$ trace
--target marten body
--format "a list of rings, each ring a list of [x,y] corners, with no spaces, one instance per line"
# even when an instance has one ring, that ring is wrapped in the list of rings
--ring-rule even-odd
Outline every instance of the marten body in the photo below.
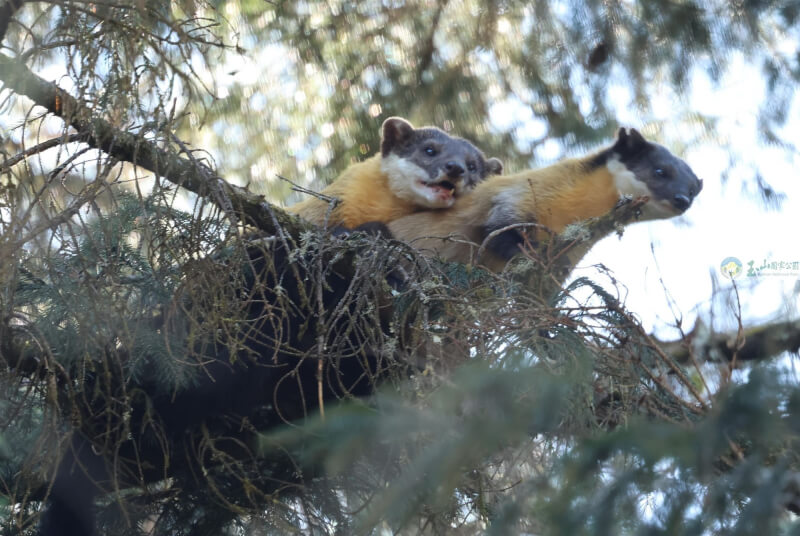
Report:
[[[455,199],[490,175],[502,173],[502,163],[496,158],[486,159],[481,151],[467,140],[451,136],[434,127],[415,128],[404,119],[393,117],[383,122],[381,152],[365,161],[351,165],[329,186],[322,191],[323,195],[338,199],[338,204],[332,208],[324,199],[312,198],[292,206],[288,210],[317,225],[340,226],[351,229],[368,222],[388,222],[422,209],[450,208],[454,203]]]
[[[413,214],[390,223],[388,227],[395,238],[408,242],[423,251],[432,252],[449,261],[480,264],[494,271],[501,271],[509,259],[519,252],[524,239],[523,232],[534,243],[551,233],[560,233],[570,224],[606,214],[613,209],[623,195],[650,197],[643,208],[641,220],[670,218],[686,211],[703,185],[686,163],[661,146],[647,141],[635,130],[620,129],[616,142],[609,148],[581,159],[568,159],[548,167],[490,179],[481,184],[472,192],[457,201],[452,209],[440,212],[430,211]],[[569,253],[568,263],[573,267],[600,237],[595,237]],[[534,229],[515,228],[499,232],[488,242],[480,259],[474,258],[482,243],[494,232],[514,224],[537,224]]]

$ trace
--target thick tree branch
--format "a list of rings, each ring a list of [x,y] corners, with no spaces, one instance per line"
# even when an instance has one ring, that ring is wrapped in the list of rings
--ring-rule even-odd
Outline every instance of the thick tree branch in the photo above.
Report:
[[[745,328],[740,337],[737,332],[725,333],[709,333],[702,324],[697,324],[687,338],[691,343],[691,348],[697,357],[705,362],[718,363],[752,361],[763,361],[774,358],[784,352],[797,353],[800,349],[800,321],[784,321]],[[684,340],[670,342],[662,342],[658,344],[678,362],[684,364],[690,362],[689,347]]]
[[[86,136],[86,141],[91,147],[100,149],[119,160],[130,162],[154,173],[173,183],[212,201],[222,208],[232,207],[247,223],[269,233],[275,233],[281,228],[300,230],[309,227],[300,220],[265,202],[263,197],[252,193],[243,188],[228,184],[225,180],[188,159],[179,157],[138,136],[115,128],[105,120],[95,117],[88,107],[54,84],[43,79],[12,58],[0,53],[0,79],[6,87],[29,98],[36,104],[43,107]]]

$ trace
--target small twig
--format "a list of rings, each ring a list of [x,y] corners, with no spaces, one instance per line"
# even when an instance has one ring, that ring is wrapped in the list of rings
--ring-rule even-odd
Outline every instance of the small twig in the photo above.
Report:
[[[231,198],[222,186],[221,182],[214,180],[215,174],[211,167],[195,158],[193,153],[186,144],[170,131],[164,129],[167,133],[186,155],[197,171],[209,185],[210,193],[216,203],[225,213],[230,221],[233,228],[237,228],[239,223],[240,219],[237,213],[234,209]]]
[[[59,137],[48,140],[26,149],[0,163],[0,173],[8,171],[15,165],[28,157],[38,153],[43,152],[58,145],[81,141],[85,136],[81,134],[72,134],[65,137]]]
[[[735,316],[738,324],[736,338],[734,342],[733,354],[728,367],[728,381],[730,381],[733,371],[736,367],[739,353],[744,346],[746,342],[742,320],[741,302],[737,286],[735,280],[732,281],[734,294],[736,299],[737,310]]]
[[[317,390],[320,415],[321,419],[325,419],[323,392],[324,353],[326,336],[324,319],[325,317],[325,304],[323,292],[324,280],[324,242],[322,242],[316,255],[316,272],[315,290],[316,304],[318,319],[316,339],[318,368],[317,366]]]
[[[84,193],[76,198],[70,206],[52,218],[49,218],[33,228],[30,232],[18,240],[2,245],[2,248],[11,251],[15,251],[31,240],[39,234],[49,229],[54,230],[59,226],[67,222],[80,211],[81,207],[87,203],[93,201],[101,191],[101,188],[106,185],[100,181],[95,181],[89,185]],[[1,254],[0,258],[4,258]]]
[[[329,203],[336,203],[340,202],[339,198],[334,197],[318,192],[311,190],[299,185],[287,178],[280,175],[275,175],[280,179],[287,182],[292,186],[292,190],[301,193],[313,196],[321,200],[325,201]]]
[[[318,399],[320,418],[324,423],[325,420],[325,412],[323,392],[323,359],[320,357],[318,360],[317,377]]]
[[[521,223],[515,223],[495,230],[488,234],[481,244],[476,255],[476,261],[479,261],[490,241],[500,234],[506,231],[519,228],[538,227],[546,229],[543,225],[531,222],[525,222]]]
[[[683,342],[687,341],[687,336],[682,327],[683,321],[682,315],[676,310],[674,298],[668,288],[661,274],[661,268],[657,258],[652,243],[651,245],[651,254],[657,270],[659,274],[659,279],[660,285],[667,299],[667,303],[676,321],[676,327],[679,331],[681,336],[680,339]],[[691,345],[686,345],[687,353],[706,392],[710,398],[712,395],[712,390],[708,384]],[[665,352],[675,359],[662,345],[660,345]]]
[[[73,46],[79,44],[79,40],[63,40],[38,45],[25,51],[19,55],[19,61],[23,63],[27,62],[30,57],[35,53],[56,48]],[[86,38],[89,42],[100,37],[103,32],[102,31],[98,31]]]
[[[72,167],[76,160],[93,149],[90,147],[83,147],[74,154],[68,157],[64,162],[57,166],[51,171],[48,173],[49,179],[53,180],[66,170]],[[67,189],[68,193],[72,195],[76,195],[75,193]],[[63,178],[62,183],[63,185]]]
[[[628,312],[624,310],[617,304],[609,304],[610,308],[627,319],[636,330],[646,341],[664,363],[679,377],[681,381],[699,403],[703,410],[708,410],[708,407],[703,397],[696,389],[693,384],[671,357],[666,354],[651,335],[647,333],[641,325],[632,318]]]

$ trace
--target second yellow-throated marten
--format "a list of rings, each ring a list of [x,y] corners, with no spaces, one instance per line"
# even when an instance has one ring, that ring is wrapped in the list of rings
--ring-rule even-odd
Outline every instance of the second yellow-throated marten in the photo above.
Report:
[[[459,199],[450,210],[442,211],[426,211],[406,216],[388,224],[388,229],[395,238],[405,241],[423,251],[432,252],[449,261],[477,263],[499,272],[519,250],[526,232],[533,243],[545,238],[548,232],[561,233],[567,225],[603,215],[612,210],[623,195],[648,196],[649,200],[642,208],[641,220],[669,218],[685,212],[702,188],[702,183],[685,162],[660,145],[646,141],[638,131],[620,129],[615,143],[602,151],[580,159],[568,159],[547,167],[489,179],[478,185],[475,190]],[[595,242],[603,236],[594,237],[568,252],[568,268],[573,267]],[[536,230],[515,228],[500,232],[487,243],[481,259],[474,258],[481,245],[491,233],[518,223],[534,223],[541,226]]]
[[[388,222],[421,209],[438,209],[452,206],[456,198],[490,175],[502,173],[502,162],[495,158],[486,159],[481,151],[467,140],[451,136],[435,127],[414,128],[408,121],[395,116],[385,120],[382,126],[381,152],[365,161],[351,165],[329,186],[321,192],[327,196],[339,199],[339,203],[331,210],[329,203],[314,197],[286,209],[317,225],[342,226],[351,229],[368,222]]]

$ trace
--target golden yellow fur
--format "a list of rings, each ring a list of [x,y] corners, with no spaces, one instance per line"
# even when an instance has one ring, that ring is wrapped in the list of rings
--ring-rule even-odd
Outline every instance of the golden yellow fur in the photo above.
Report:
[[[351,165],[330,185],[321,192],[325,195],[341,200],[331,212],[329,203],[318,198],[311,198],[290,207],[286,210],[322,227],[327,222],[329,227],[340,225],[349,228],[354,228],[364,223],[377,221],[386,222],[399,218],[418,210],[417,206],[410,202],[397,197],[390,188],[388,176],[381,169],[381,155],[378,154],[362,162]]]
[[[554,233],[562,233],[568,225],[604,215],[613,210],[622,195],[636,197],[645,196],[649,197],[636,214],[640,220],[669,218],[684,213],[702,189],[703,183],[685,162],[660,145],[649,142],[636,130],[621,128],[612,145],[594,154],[578,159],[568,159],[548,167],[490,179],[479,184],[471,193],[457,199],[450,211],[414,213],[389,223],[388,228],[395,238],[408,242],[423,251],[436,254],[446,260],[481,265],[498,272],[518,253],[526,235],[535,246]],[[595,232],[552,259],[564,276],[602,236],[604,232]]]
[[[572,159],[538,170],[529,170],[506,177],[509,181],[506,185],[499,182],[487,183],[487,196],[493,197],[507,189],[513,183],[525,185],[521,189],[516,207],[524,207],[525,212],[516,215],[524,221],[534,221],[557,233],[563,231],[566,226],[573,223],[602,215],[611,210],[619,199],[619,194],[611,174],[605,165],[587,173],[585,162]]]
[[[441,211],[425,211],[406,216],[390,223],[389,228],[395,238],[405,241],[423,251],[434,252],[446,260],[465,263],[478,263],[494,271],[500,271],[505,265],[505,260],[485,250],[481,259],[474,259],[484,235],[487,220],[495,216],[508,216],[515,221],[539,224],[556,233],[562,232],[567,225],[605,214],[613,208],[619,199],[619,194],[610,171],[605,165],[588,172],[587,159],[570,159],[542,169],[525,171],[512,175],[492,177],[481,183],[470,193],[458,199],[452,209]],[[536,235],[543,236],[547,231],[540,230]]]

